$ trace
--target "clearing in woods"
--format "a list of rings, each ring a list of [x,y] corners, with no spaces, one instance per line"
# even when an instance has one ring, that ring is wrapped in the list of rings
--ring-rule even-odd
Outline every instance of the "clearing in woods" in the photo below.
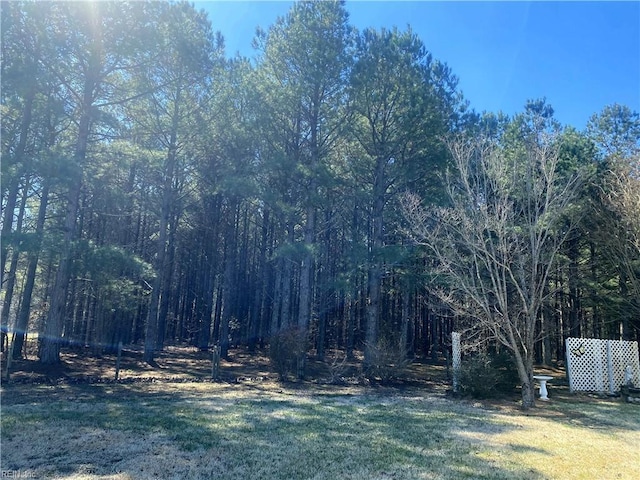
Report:
[[[138,351],[127,350],[123,357],[119,382],[113,382],[115,357],[107,355],[98,360],[79,353],[64,354],[62,368],[43,369],[33,360],[14,363],[11,381],[2,385],[2,475],[24,478],[93,479],[216,478],[235,479],[441,479],[640,478],[640,406],[622,403],[620,399],[569,394],[560,371],[550,371],[559,379],[549,385],[550,403],[540,402],[534,411],[524,412],[518,408],[517,396],[491,401],[456,400],[448,397],[445,366],[418,362],[410,366],[402,380],[389,385],[365,384],[358,380],[356,363],[342,366],[341,385],[329,384],[331,369],[321,362],[311,362],[311,377],[304,382],[280,383],[265,357],[234,351],[230,362],[221,361],[221,381],[210,382],[211,364],[209,354],[175,346],[158,356],[159,369],[143,365]]]

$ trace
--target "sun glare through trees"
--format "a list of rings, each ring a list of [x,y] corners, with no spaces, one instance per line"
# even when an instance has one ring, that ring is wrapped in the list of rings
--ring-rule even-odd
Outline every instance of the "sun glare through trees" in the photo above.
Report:
[[[92,356],[117,353],[119,344],[136,349],[151,368],[167,346],[188,345],[204,353],[217,344],[221,358],[229,362],[234,351],[273,354],[287,377],[305,378],[311,359],[337,366],[342,360],[357,361],[364,376],[380,381],[417,358],[447,363],[453,330],[468,331],[478,352],[509,353],[518,372],[524,407],[533,406],[533,365],[561,365],[568,336],[636,340],[640,339],[640,209],[638,175],[640,116],[628,106],[614,104],[594,113],[584,131],[559,123],[546,99],[530,99],[517,115],[475,111],[460,91],[456,74],[411,28],[354,28],[344,1],[295,2],[288,13],[255,32],[255,57],[227,56],[223,37],[213,30],[207,13],[186,2],[15,2],[2,2],[2,343],[5,356],[18,364],[31,351],[41,365],[58,367],[65,352],[83,351]]]

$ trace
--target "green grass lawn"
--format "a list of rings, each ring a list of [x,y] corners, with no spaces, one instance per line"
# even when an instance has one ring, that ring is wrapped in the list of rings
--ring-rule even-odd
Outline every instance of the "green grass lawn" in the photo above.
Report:
[[[3,387],[2,422],[2,472],[17,471],[39,478],[145,479],[149,478],[300,479],[434,479],[490,478],[537,479],[544,478],[623,479],[640,478],[640,407],[616,400],[559,399],[542,405],[527,414],[504,402],[485,403],[451,400],[431,392],[322,387],[301,389],[270,384],[240,385],[200,383],[41,386],[33,385]]]

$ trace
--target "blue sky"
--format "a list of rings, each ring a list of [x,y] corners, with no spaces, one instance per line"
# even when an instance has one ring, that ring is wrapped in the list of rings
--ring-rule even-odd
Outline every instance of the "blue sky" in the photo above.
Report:
[[[361,1],[347,0],[346,5],[352,25],[359,29],[397,26],[403,30],[409,24],[437,59],[447,63],[459,79],[459,87],[477,111],[502,111],[510,115],[521,111],[527,99],[545,97],[554,108],[557,118],[561,123],[583,129],[589,117],[609,104],[620,103],[640,112],[640,2],[499,2]],[[196,7],[207,10],[214,29],[222,32],[230,57],[237,52],[251,58],[254,54],[251,44],[257,25],[267,29],[277,17],[286,14],[293,2],[287,1],[238,1],[196,2]]]

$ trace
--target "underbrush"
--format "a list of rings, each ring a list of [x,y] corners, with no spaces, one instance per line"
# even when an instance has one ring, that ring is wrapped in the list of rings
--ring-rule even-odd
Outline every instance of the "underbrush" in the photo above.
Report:
[[[496,398],[513,394],[520,380],[511,355],[505,352],[491,354],[485,353],[479,353],[467,358],[463,359],[459,374],[459,383],[458,388],[461,395],[479,399],[490,398]]]
[[[287,381],[291,377],[302,378],[304,371],[304,364],[307,347],[307,337],[303,329],[289,328],[272,335],[269,347],[269,357],[273,368],[279,376],[281,381]]]
[[[372,380],[378,380],[384,384],[388,384],[393,381],[399,380],[403,378],[407,367],[412,362],[407,357],[406,350],[400,343],[392,338],[381,337],[375,345],[369,347],[370,357],[363,367],[364,376]]]

